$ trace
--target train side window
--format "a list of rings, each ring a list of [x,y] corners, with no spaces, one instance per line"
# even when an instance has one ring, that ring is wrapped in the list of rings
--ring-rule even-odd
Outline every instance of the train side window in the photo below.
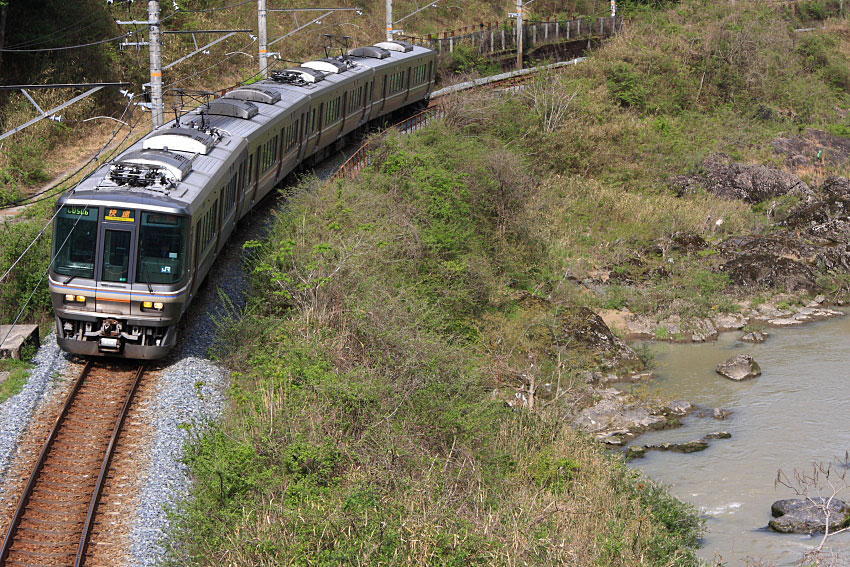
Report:
[[[250,185],[252,183],[253,179],[253,162],[254,158],[253,154],[251,154],[248,160],[247,183],[246,185]]]
[[[332,100],[328,101],[325,107],[324,118],[324,124],[329,125],[337,121],[339,117],[340,102],[340,98],[338,97]]]
[[[317,111],[316,113],[317,108],[311,108],[310,115],[308,121],[309,126],[308,127],[308,134],[314,133],[316,129],[316,117]]]
[[[200,246],[201,238],[201,227],[202,221],[199,221],[195,227],[195,267],[197,268],[199,264],[201,250]]]

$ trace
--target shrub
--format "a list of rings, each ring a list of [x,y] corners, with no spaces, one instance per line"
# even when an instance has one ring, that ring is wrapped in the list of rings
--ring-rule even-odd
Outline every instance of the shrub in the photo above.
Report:
[[[618,104],[625,107],[633,107],[639,110],[645,106],[646,102],[646,82],[644,77],[636,71],[633,65],[623,61],[617,63],[608,72],[608,88],[614,101]]]

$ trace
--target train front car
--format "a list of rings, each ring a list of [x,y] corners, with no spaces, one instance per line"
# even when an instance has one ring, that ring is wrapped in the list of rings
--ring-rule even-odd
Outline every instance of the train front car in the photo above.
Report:
[[[177,328],[191,285],[191,271],[188,264],[190,219],[185,209],[164,196],[160,198],[104,191],[81,189],[60,199],[54,226],[53,262],[51,267],[49,287],[56,319],[58,343],[63,350],[84,355],[118,356],[141,359],[156,359],[165,356],[176,342]]]

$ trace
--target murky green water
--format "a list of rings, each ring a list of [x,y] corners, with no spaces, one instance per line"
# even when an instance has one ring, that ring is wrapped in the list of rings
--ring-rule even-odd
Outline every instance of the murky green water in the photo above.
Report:
[[[716,343],[693,345],[652,345],[657,357],[657,380],[650,386],[669,396],[688,401],[702,408],[724,407],[735,413],[725,421],[691,416],[681,429],[648,433],[637,439],[638,444],[696,439],[709,432],[721,430],[732,432],[732,439],[713,441],[707,450],[692,454],[649,452],[646,457],[631,462],[649,476],[670,486],[675,495],[695,505],[707,520],[708,530],[700,556],[711,560],[717,553],[729,567],[743,565],[745,557],[754,557],[778,566],[795,565],[802,554],[819,542],[819,537],[777,534],[767,530],[772,501],[794,496],[788,488],[773,486],[779,468],[791,474],[795,469],[810,469],[812,461],[843,457],[850,448],[850,316],[793,329],[774,329],[765,343],[757,345],[738,342],[742,333],[724,333]],[[715,365],[738,353],[751,354],[763,369],[761,377],[737,384],[714,373]],[[831,540],[833,547],[850,553],[850,534],[840,534]],[[850,503],[850,490],[842,498]]]

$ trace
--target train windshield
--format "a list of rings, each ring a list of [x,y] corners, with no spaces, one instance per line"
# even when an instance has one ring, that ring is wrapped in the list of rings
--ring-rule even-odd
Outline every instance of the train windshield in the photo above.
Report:
[[[143,212],[141,221],[136,276],[136,283],[174,284],[181,279],[184,271],[184,264],[186,240],[185,218],[180,216],[157,213]]]
[[[99,209],[95,207],[81,206],[63,206],[56,218],[54,240],[54,271],[59,274],[94,279],[94,274],[96,241]]]

